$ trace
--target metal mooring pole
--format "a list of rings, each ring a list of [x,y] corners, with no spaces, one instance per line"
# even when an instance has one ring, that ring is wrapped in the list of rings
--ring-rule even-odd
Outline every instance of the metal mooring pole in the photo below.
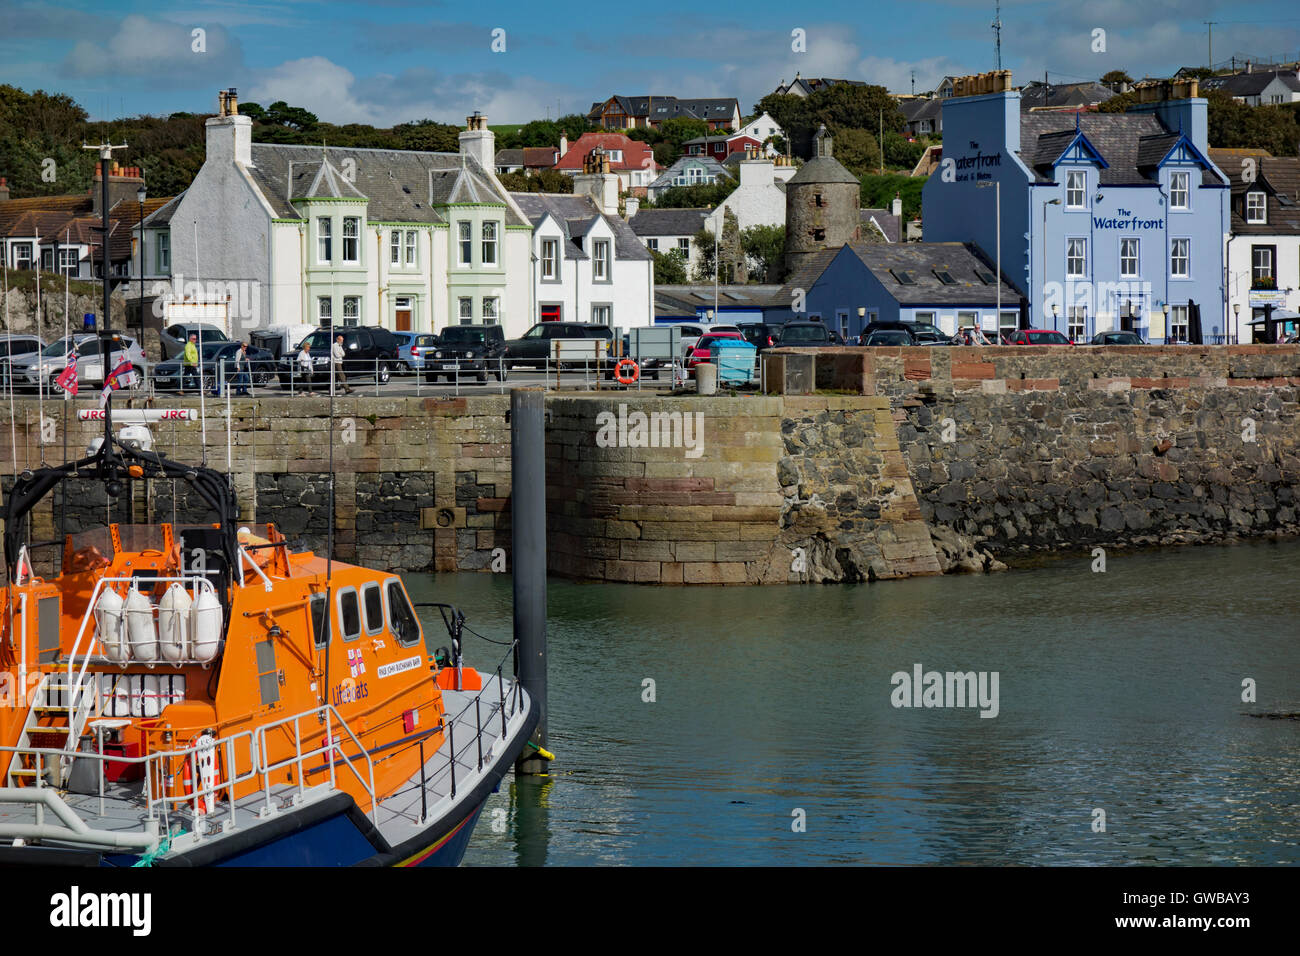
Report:
[[[546,774],[549,762],[545,748],[547,737],[547,634],[546,563],[544,389],[519,389],[511,391],[512,492],[511,499],[514,623],[514,637],[518,641],[519,681],[542,716],[530,740],[516,763],[516,774]]]

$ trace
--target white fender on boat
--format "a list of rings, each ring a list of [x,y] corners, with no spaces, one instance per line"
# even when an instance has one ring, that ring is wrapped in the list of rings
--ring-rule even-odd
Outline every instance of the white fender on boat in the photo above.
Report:
[[[222,609],[214,592],[209,589],[202,590],[193,604],[191,630],[193,645],[192,651],[194,659],[202,663],[209,663],[216,657],[220,641],[222,625]]]
[[[95,607],[95,614],[97,629],[97,637],[104,650],[105,657],[112,661],[119,662],[128,659],[129,649],[123,640],[123,599],[110,587],[104,587]]]
[[[148,718],[158,717],[161,712],[163,704],[161,694],[160,677],[151,674],[143,676],[142,699],[142,716]]]
[[[132,656],[138,661],[154,661],[158,659],[158,643],[153,620],[152,606],[149,598],[138,590],[137,586],[133,584],[125,602],[126,628]]]
[[[158,632],[163,658],[171,662],[179,661],[187,657],[189,649],[189,630],[192,599],[180,584],[174,582],[169,586],[159,604],[158,625]]]

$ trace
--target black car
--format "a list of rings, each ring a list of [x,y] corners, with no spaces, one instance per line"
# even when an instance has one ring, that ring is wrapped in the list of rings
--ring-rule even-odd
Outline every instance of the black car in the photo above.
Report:
[[[896,331],[901,330],[907,332],[912,338],[912,344],[921,346],[932,345],[950,345],[952,338],[938,327],[929,323],[885,319],[873,321],[864,328],[859,338],[859,343],[865,345],[868,336],[877,331],[888,330]]]
[[[1096,334],[1091,340],[1090,345],[1147,345],[1137,333],[1130,331],[1109,331]]]
[[[224,373],[224,380],[228,386],[232,386],[236,373],[236,356],[240,347],[238,342],[205,341],[199,349],[202,387],[210,391],[214,389],[219,377]],[[152,375],[156,391],[180,390],[187,385],[194,387],[193,381],[185,383],[181,359],[177,357],[155,365]],[[274,354],[265,349],[249,347],[247,351],[252,386],[264,386],[278,371]]]
[[[505,341],[507,365],[524,365],[537,368],[544,368],[552,355],[552,342],[556,340],[573,341],[603,338],[612,343],[613,333],[608,326],[592,323],[558,322],[542,322],[534,325],[520,338]],[[564,346],[560,346],[561,363],[564,367],[586,365],[586,361],[582,360],[571,362],[563,361]]]
[[[319,329],[305,339],[312,358],[314,370],[309,382],[304,377],[297,363],[302,344],[290,354],[281,357],[278,368],[280,384],[284,389],[309,387],[316,382],[327,383],[329,379],[332,345],[336,336],[342,335],[344,353],[343,370],[349,385],[362,380],[372,380],[379,384],[387,384],[393,371],[399,366],[398,352],[400,341],[391,331],[380,327],[349,326]]]
[[[218,327],[208,323],[191,322],[174,324],[160,331],[159,338],[164,360],[178,357],[188,342],[191,334],[198,336],[198,344],[213,342],[229,342],[230,340],[226,333]]]
[[[771,323],[742,323],[737,326],[748,342],[756,347],[760,352],[774,345],[781,332],[782,325]]]
[[[860,343],[864,346],[911,346],[916,344],[915,339],[909,330],[901,329],[877,329],[869,333],[864,333]]]
[[[479,383],[486,383],[489,370],[502,382],[508,377],[508,364],[504,360],[506,353],[506,343],[502,326],[493,325],[464,325],[448,326],[437,335],[432,346],[423,348],[422,355],[426,381],[434,383],[444,376],[451,382],[463,375],[474,375]]]
[[[810,321],[787,322],[782,328],[779,336],[774,344],[777,347],[828,347],[836,344],[829,329],[820,322]]]

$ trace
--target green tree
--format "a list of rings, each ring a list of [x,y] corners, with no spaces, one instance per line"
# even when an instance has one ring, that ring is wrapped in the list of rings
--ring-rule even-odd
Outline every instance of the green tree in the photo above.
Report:
[[[398,125],[392,129],[399,144],[397,148],[407,150],[438,152],[457,152],[459,148],[459,128],[449,124],[437,123],[428,119]]]
[[[522,172],[499,174],[498,179],[508,191],[538,193],[573,193],[573,177],[553,169],[543,169],[527,175]]]
[[[747,228],[740,233],[741,247],[751,264],[751,275],[758,275],[760,282],[777,283],[783,280],[783,254],[785,239],[785,225],[760,225]]]
[[[878,171],[881,165],[881,154],[874,134],[864,129],[840,129],[833,134],[833,155],[844,167],[857,176],[861,176]]]
[[[1219,148],[1261,148],[1276,156],[1295,156],[1300,148],[1300,128],[1297,124],[1297,113],[1293,108],[1282,106],[1250,106],[1239,102],[1223,91],[1213,90],[1205,94],[1208,104],[1208,138],[1210,143]]]
[[[685,259],[679,250],[674,249],[668,252],[662,252],[650,250],[653,260],[654,280],[655,285],[682,285],[687,284],[688,279]]]
[[[881,208],[889,210],[896,195],[901,198],[903,205],[903,217],[905,221],[921,216],[921,199],[926,177],[914,177],[902,174],[886,174],[884,175],[864,175],[861,179],[860,200],[862,208]]]
[[[1132,77],[1125,71],[1121,69],[1116,69],[1107,72],[1101,76],[1099,81],[1101,84],[1109,87],[1118,93],[1125,84],[1132,85],[1134,81]]]
[[[885,135],[885,163],[887,168],[899,169],[911,171],[915,166],[930,143],[925,138],[915,141],[910,141],[903,135],[897,132],[886,130]]]

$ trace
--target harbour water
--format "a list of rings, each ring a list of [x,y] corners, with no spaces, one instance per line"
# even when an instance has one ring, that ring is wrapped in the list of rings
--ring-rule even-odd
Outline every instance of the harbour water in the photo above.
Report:
[[[551,778],[511,781],[489,800],[465,861],[468,865],[719,864],[1295,864],[1300,857],[1300,719],[1280,717],[1300,711],[1300,543],[1287,541],[1109,556],[1105,574],[1092,571],[1092,557],[1066,559],[1034,570],[847,586],[674,589],[552,580],[549,587]],[[455,602],[483,635],[510,637],[511,584],[508,574],[407,575],[413,598]],[[979,707],[898,707],[892,676],[922,670],[998,673],[997,716],[981,718]],[[496,661],[499,649],[468,638],[470,662]],[[447,643],[441,625],[425,623],[432,647]],[[1255,682],[1256,702],[1242,701],[1246,680]]]

